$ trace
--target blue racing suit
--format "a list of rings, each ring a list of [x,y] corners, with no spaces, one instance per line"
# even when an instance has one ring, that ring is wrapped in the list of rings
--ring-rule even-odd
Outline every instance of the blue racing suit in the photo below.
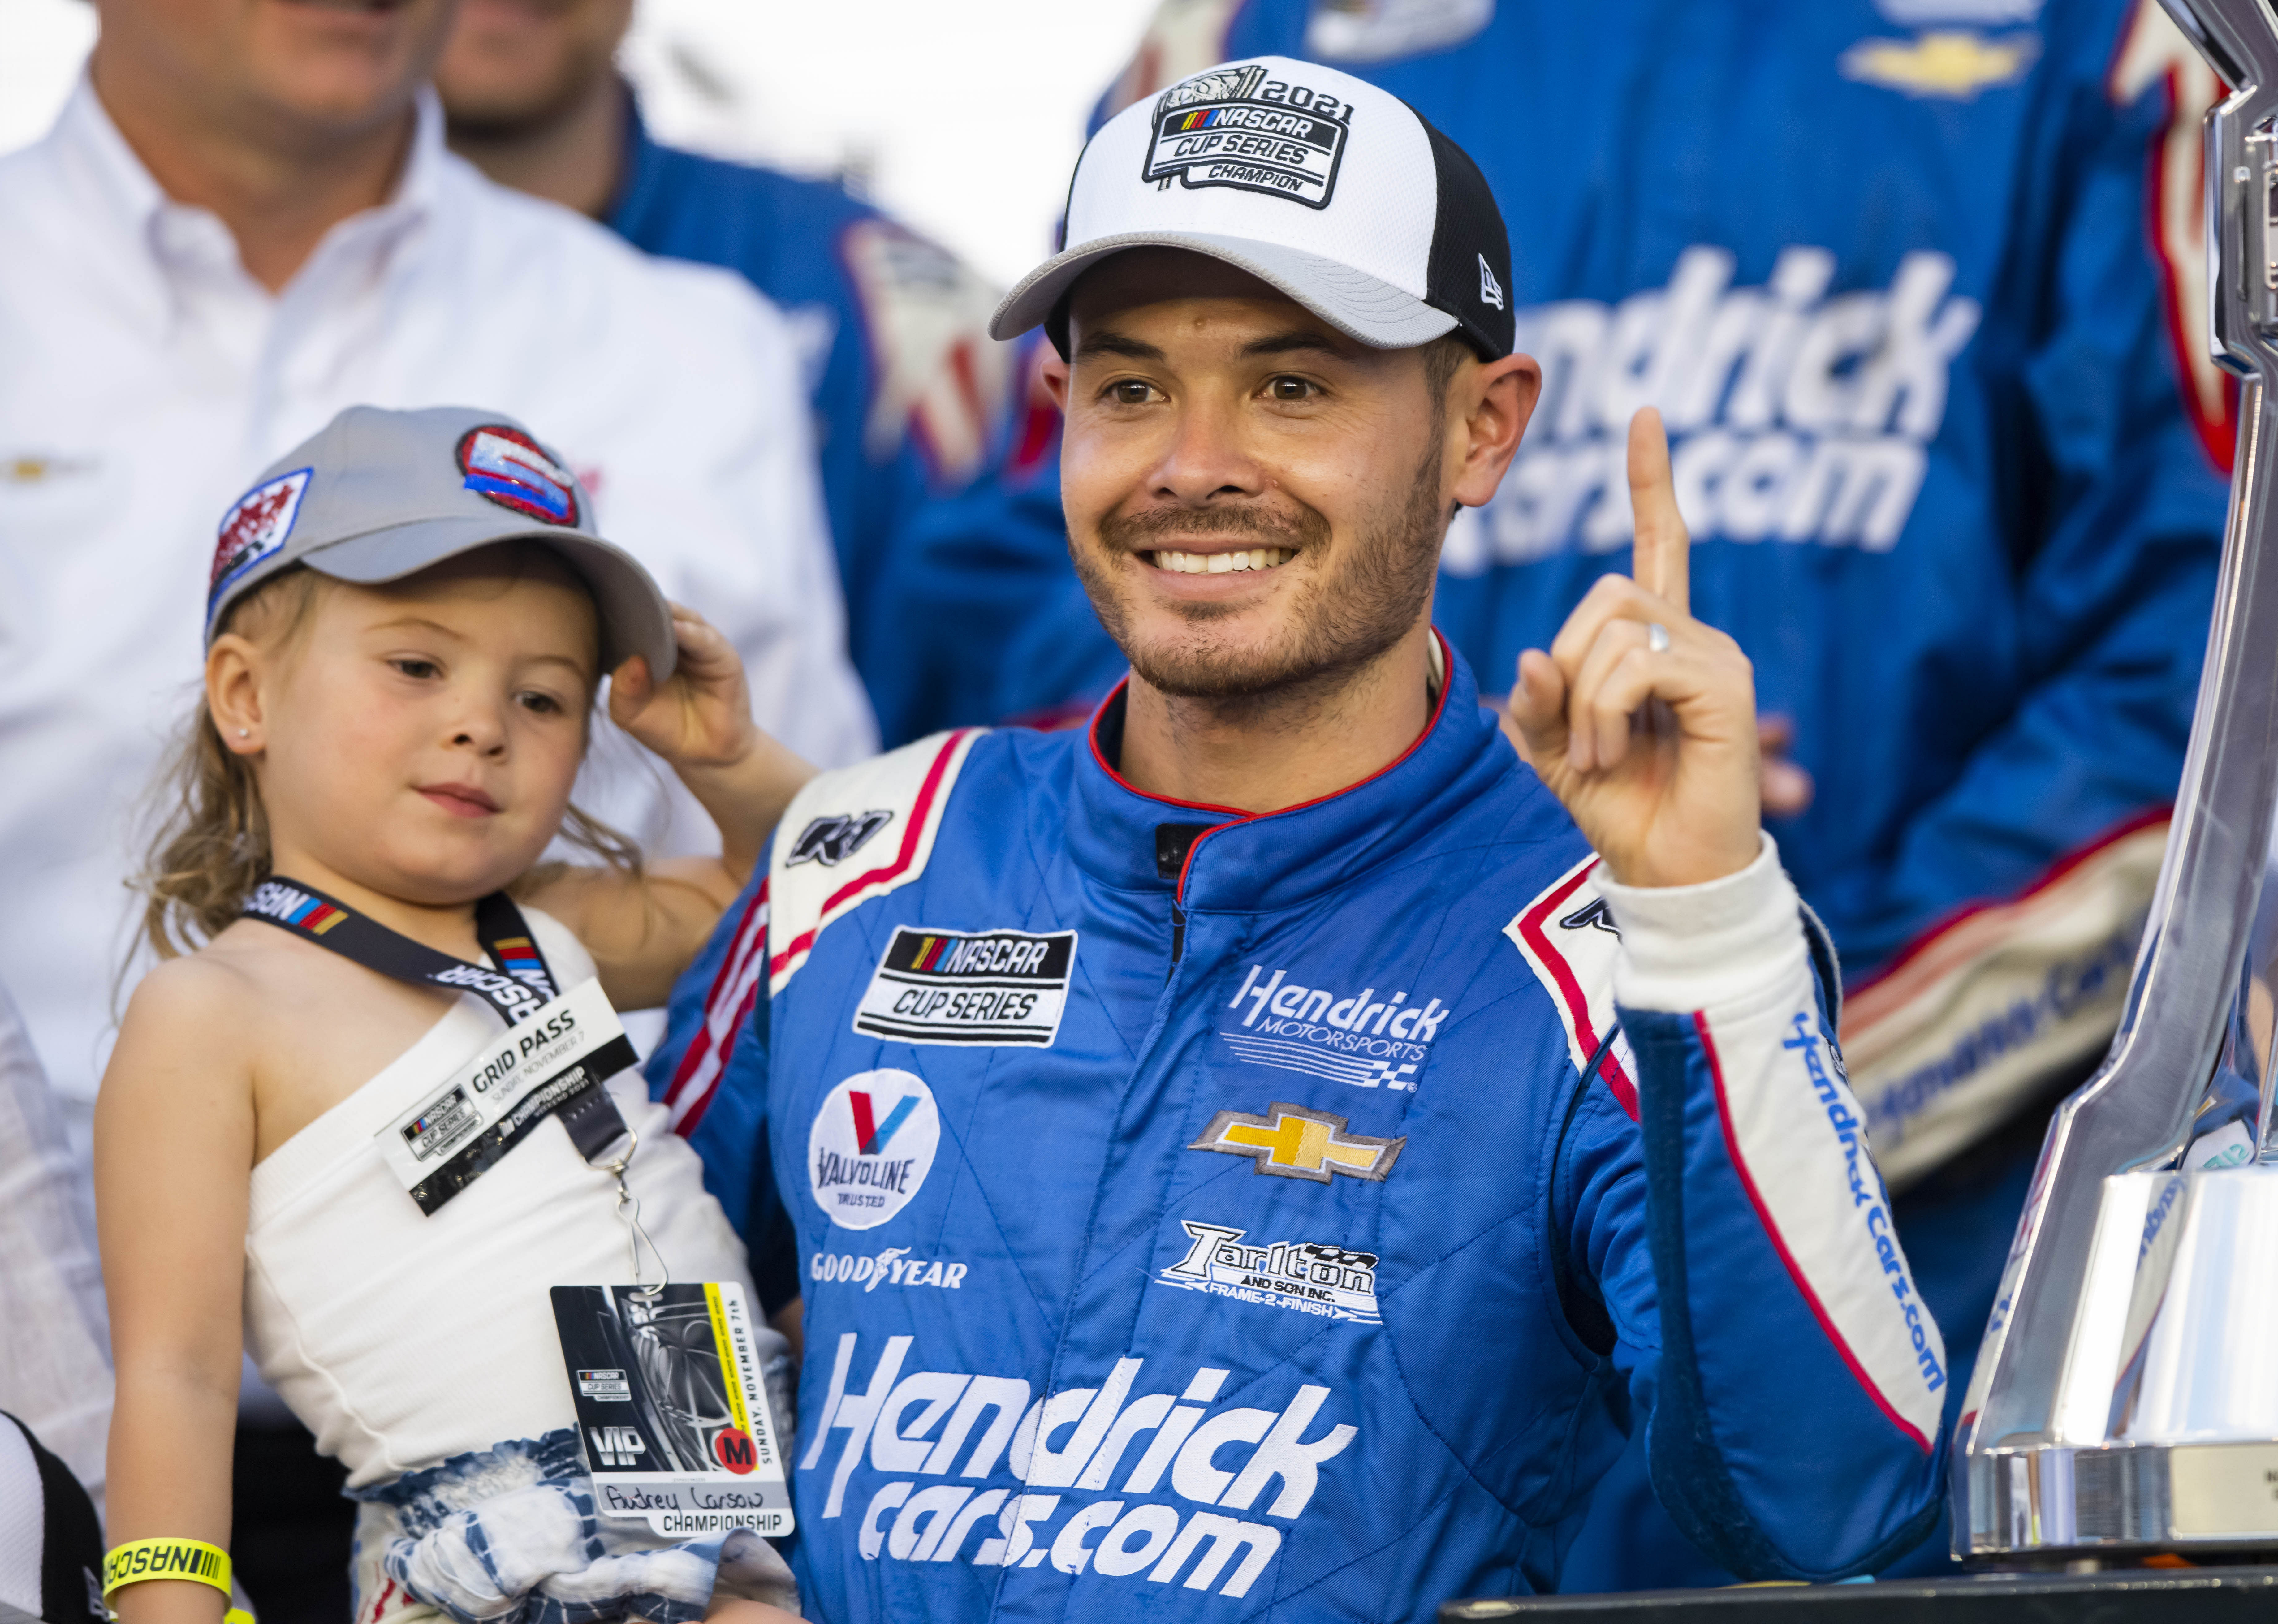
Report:
[[[850,652],[890,745],[952,723],[996,720],[993,652],[1068,572],[1050,459],[1051,431],[1020,389],[1021,357],[984,332],[998,293],[947,252],[896,224],[838,186],[667,148],[650,138],[631,98],[623,179],[605,222],[643,251],[738,271],[784,310],[803,341],[824,494],[845,598]],[[936,544],[917,534],[935,505],[953,500],[955,529]],[[1043,468],[1043,500],[1028,494]]]
[[[1869,1567],[1921,1537],[1941,1501],[1943,1351],[1908,1275],[1832,1041],[1830,980],[1769,839],[1753,867],[1711,885],[1653,892],[1613,884],[1448,654],[1440,710],[1405,757],[1347,791],[1261,817],[1149,797],[1120,778],[1121,695],[1086,730],[954,732],[815,781],[785,814],[768,865],[679,986],[649,1079],[748,1235],[780,1201],[796,1233],[806,1330],[793,1476],[801,1595],[824,1620],[1425,1619],[1446,1597],[1551,1586],[1589,1491],[1632,1426],[1650,1436],[1655,1475],[1690,1534],[1736,1569],[1767,1577],[1832,1576]]]
[[[1445,546],[1434,619],[1498,690],[1603,570],[1628,568],[1623,431],[1638,405],[1662,408],[1693,548],[1693,611],[1739,639],[1817,794],[1804,815],[1774,824],[1789,870],[1841,948],[1849,987],[1842,1039],[1882,1164],[1902,1199],[1900,1219],[1966,1373],[2040,1138],[2031,1106],[2100,1054],[2115,1024],[2181,766],[2213,595],[2231,435],[2227,385],[2205,357],[2199,120],[2218,87],[2154,0],[1612,0],[1581,8],[1534,0],[1167,0],[1108,110],[1227,57],[1276,52],[1334,63],[1404,97],[1479,162],[1510,224],[1519,347],[1542,362],[1545,388],[1518,458],[1489,507],[1460,517]],[[1662,1537],[1640,1514],[1619,1529],[1641,1560],[1592,1582],[1679,1576],[1646,1559]],[[1067,599],[1054,612],[1059,660],[1082,614]],[[1088,680],[1111,682],[1116,657],[1095,638]]]

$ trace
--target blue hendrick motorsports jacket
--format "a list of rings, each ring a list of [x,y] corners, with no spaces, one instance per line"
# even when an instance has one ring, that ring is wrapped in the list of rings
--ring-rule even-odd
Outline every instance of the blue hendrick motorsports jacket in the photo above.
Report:
[[[1549,1587],[1594,1480],[1640,1425],[1670,1505],[1695,1539],[1743,1574],[1823,1577],[1867,1568],[1923,1536],[1940,1505],[1943,1347],[1915,1294],[1829,1032],[1826,984],[1775,852],[1716,885],[1653,894],[1608,883],[1563,810],[1503,742],[1456,660],[1438,714],[1410,753],[1373,778],[1313,804],[1259,818],[1147,797],[1119,778],[1120,697],[1087,730],[955,732],[815,781],[786,814],[764,873],[682,982],[649,1077],[748,1234],[779,1196],[797,1232],[806,1341],[793,1475],[802,1597],[826,1620],[1425,1619],[1447,1597]]]
[[[653,141],[632,110],[623,183],[605,223],[645,252],[736,270],[784,310],[803,342],[824,494],[845,594],[850,651],[889,745],[952,723],[997,720],[995,652],[1068,571],[1050,455],[1051,427],[1018,386],[1027,370],[1015,348],[990,340],[984,328],[998,294],[951,255],[849,195],[842,187],[668,148]]]
[[[2051,1076],[2100,1051],[2114,1027],[2178,778],[2210,610],[2231,433],[2224,381],[2204,357],[2198,125],[2215,81],[2152,0],[1170,0],[1108,104],[1117,108],[1221,58],[1274,52],[1334,63],[1405,98],[1479,161],[1509,221],[1520,347],[1543,363],[1545,389],[1519,456],[1489,507],[1461,516],[1445,547],[1434,618],[1494,692],[1507,689],[1518,651],[1544,645],[1598,574],[1628,565],[1624,431],[1636,406],[1659,404],[1672,433],[1678,488],[1693,531],[1693,608],[1749,653],[1764,712],[1786,720],[1817,797],[1806,814],[1775,826],[1787,868],[1832,932],[1851,979],[1843,1040],[1886,1173],[1902,1186],[1985,1132]],[[1105,691],[1122,667],[1073,587],[1005,663]]]

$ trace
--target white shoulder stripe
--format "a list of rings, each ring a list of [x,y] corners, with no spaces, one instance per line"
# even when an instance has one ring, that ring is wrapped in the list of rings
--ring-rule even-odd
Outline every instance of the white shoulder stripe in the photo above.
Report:
[[[2012,897],[1962,911],[1915,942],[1877,974],[1848,990],[1841,1040],[1881,1164],[1892,1185],[1900,1189],[1997,1125],[2060,1068],[2101,1051],[2117,1024],[2167,842],[2167,820],[2162,814],[2129,823],[2068,855],[2033,885]]]
[[[851,909],[920,878],[929,861],[939,824],[972,745],[987,730],[966,729],[931,737],[846,769],[822,774],[800,791],[779,825],[770,860],[769,995],[779,993],[806,959],[822,929]]]
[[[1578,1071],[1586,1067],[1615,1023],[1614,972],[1620,957],[1621,938],[1597,883],[1599,859],[1594,853],[1581,860],[1528,903],[1503,929],[1550,995],[1564,1031],[1571,1060]],[[1632,1120],[1638,1116],[1634,1059],[1625,1038],[1617,1034],[1600,1072]]]
[[[1863,1117],[1819,1022],[1810,969],[1799,962],[1785,995],[1736,1012],[1692,1017],[1714,1084],[1728,1156],[1770,1239],[1834,1348],[1878,1408],[1927,1452],[1938,1437],[1947,1377],[1941,1334],[1916,1290],[1892,1224],[1886,1193],[1867,1146]]]

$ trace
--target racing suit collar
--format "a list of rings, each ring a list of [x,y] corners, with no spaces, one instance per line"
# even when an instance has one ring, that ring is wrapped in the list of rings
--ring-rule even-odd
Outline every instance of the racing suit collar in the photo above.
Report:
[[[1120,684],[1095,713],[1076,763],[1074,805],[1066,836],[1073,859],[1094,880],[1119,889],[1173,891],[1186,910],[1250,911],[1297,905],[1387,860],[1411,851],[1459,807],[1521,767],[1492,714],[1481,709],[1473,675],[1442,638],[1447,678],[1430,722],[1407,752],[1370,777],[1324,798],[1260,815],[1143,794],[1122,778],[1109,758],[1118,755],[1127,688]],[[1158,829],[1166,824],[1196,827],[1180,876],[1166,878],[1158,871]],[[1529,773],[1548,832],[1566,820]]]

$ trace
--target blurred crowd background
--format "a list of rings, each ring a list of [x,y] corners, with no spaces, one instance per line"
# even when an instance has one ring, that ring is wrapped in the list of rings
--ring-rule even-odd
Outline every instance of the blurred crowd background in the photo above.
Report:
[[[984,5],[883,0],[857,8],[780,5],[753,0],[639,0],[619,60],[655,133],[669,143],[813,178],[833,179],[929,236],[1001,286],[1011,286],[1049,247],[1088,116],[1100,91],[1123,66],[1152,9],[1151,0],[991,0]],[[76,79],[96,30],[88,0],[0,0],[0,153],[26,144],[45,132]],[[987,185],[975,186],[972,155],[987,151]],[[1017,133],[1006,140],[1006,99],[1017,104]]]
[[[1231,55],[1315,56],[1404,95],[1478,160],[1510,223],[1519,344],[1544,362],[1543,404],[1501,493],[1458,518],[1443,553],[1437,621],[1491,694],[1628,545],[1622,425],[1648,401],[1669,415],[1678,492],[1694,530],[1693,605],[1756,662],[1769,827],[1844,954],[1843,1044],[1917,1277],[1945,1330],[1958,1403],[2051,1105],[2088,1072],[2112,1033],[2166,835],[2213,591],[2236,395],[2205,356],[2198,120],[2221,88],[2152,0],[884,0],[853,8],[748,0],[639,0],[615,62],[634,98],[548,158],[485,103],[481,52],[443,65],[452,144],[496,181],[566,202],[614,231],[507,194],[445,153],[442,103],[406,80],[389,93],[401,168],[308,177],[338,193],[256,242],[167,189],[203,186],[200,142],[248,144],[180,88],[289,103],[273,66],[199,54],[184,19],[226,13],[218,0],[105,0],[106,24],[145,34],[118,72],[145,93],[104,110],[81,74],[97,21],[87,0],[0,0],[0,915],[36,924],[1,938],[0,1054],[0,1393],[99,1495],[109,1406],[105,1329],[85,1192],[88,1121],[122,960],[131,812],[196,670],[195,603],[231,554],[235,499],[265,463],[348,405],[478,404],[524,416],[592,486],[602,525],[738,643],[763,723],[827,766],[958,722],[1066,723],[1084,716],[1121,669],[1066,565],[1058,507],[1058,417],[1036,385],[1040,341],[996,346],[980,330],[1000,292],[1046,254],[1087,124]],[[345,1618],[345,1519],[337,1470],[251,1376],[238,1443],[238,1562],[271,1624]],[[1656,1505],[1636,1447],[1608,1476],[1567,1568],[1570,1590],[1717,1581]],[[664,848],[693,837],[653,780],[596,748],[603,812]],[[1892,1567],[1943,1566],[1944,1531]],[[461,26],[512,12],[511,0],[474,0]]]

